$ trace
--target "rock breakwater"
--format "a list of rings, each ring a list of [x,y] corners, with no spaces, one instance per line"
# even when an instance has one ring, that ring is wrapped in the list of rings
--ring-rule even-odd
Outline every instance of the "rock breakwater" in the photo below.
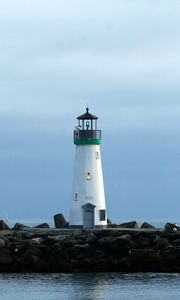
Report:
[[[9,230],[5,228],[0,233],[0,272],[96,272],[180,272],[180,231],[173,232],[169,232],[165,230],[158,230],[153,228],[137,229],[113,228],[94,230],[80,230],[62,229],[40,228],[26,228],[22,230]]]

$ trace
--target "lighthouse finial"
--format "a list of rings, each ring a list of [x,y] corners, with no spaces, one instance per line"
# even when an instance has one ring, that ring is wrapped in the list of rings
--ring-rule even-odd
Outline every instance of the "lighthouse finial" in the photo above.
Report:
[[[87,103],[86,111],[88,114],[89,110],[89,108]]]

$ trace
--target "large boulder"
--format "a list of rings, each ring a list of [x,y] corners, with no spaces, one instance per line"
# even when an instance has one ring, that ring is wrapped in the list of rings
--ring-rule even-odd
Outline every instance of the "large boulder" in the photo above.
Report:
[[[13,228],[13,230],[21,230],[19,231],[26,229],[31,228],[28,226],[20,223],[16,223]]]
[[[3,221],[5,220],[0,220],[0,230],[10,230],[10,227]]]
[[[155,229],[155,228],[152,224],[145,222],[141,225],[141,227],[139,228],[146,229]]]
[[[63,214],[61,213],[54,215],[54,218],[55,228],[66,228],[68,227],[68,223],[65,218]]]
[[[165,247],[170,246],[168,239],[159,237],[158,236],[154,239],[153,244],[154,244],[156,249],[161,249]]]
[[[91,232],[91,234],[90,232],[86,240],[86,243],[93,243],[97,241],[97,238],[95,234]]]
[[[113,240],[114,240],[114,237],[110,236],[108,236],[100,238],[97,242],[97,248],[99,249],[103,249],[107,248],[111,245]]]
[[[134,243],[131,239],[131,236],[128,234],[124,235],[123,235],[119,237],[116,237],[112,242],[111,247],[111,251],[114,253],[128,253],[128,251],[132,248],[134,248]]]
[[[166,224],[164,228],[165,231],[168,232],[172,232],[170,233],[175,232],[180,230],[180,228],[177,224],[169,223],[170,222],[166,223]]]
[[[34,228],[50,228],[49,224],[47,223],[44,223],[34,226]]]
[[[119,228],[138,228],[138,225],[136,221],[131,221],[129,222],[123,223],[119,225]]]

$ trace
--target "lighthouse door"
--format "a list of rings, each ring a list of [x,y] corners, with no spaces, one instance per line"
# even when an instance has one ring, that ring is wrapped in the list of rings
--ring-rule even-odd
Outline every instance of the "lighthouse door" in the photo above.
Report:
[[[86,203],[88,204],[82,206],[83,210],[83,227],[86,228],[94,228],[94,212],[95,206],[89,203]]]

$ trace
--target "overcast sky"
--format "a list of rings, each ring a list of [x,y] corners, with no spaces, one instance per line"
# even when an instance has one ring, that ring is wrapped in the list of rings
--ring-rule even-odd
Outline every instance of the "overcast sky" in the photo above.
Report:
[[[74,153],[74,147],[72,141],[72,131],[76,123],[76,117],[82,114],[88,104],[91,112],[99,117],[99,127],[103,130],[102,153],[108,211],[110,219],[147,219],[178,219],[180,207],[180,98],[180,1],[130,0],[75,0],[0,0],[0,197],[1,201],[0,218],[8,211],[9,218],[50,218],[56,213],[61,211],[68,217],[70,204]]]

